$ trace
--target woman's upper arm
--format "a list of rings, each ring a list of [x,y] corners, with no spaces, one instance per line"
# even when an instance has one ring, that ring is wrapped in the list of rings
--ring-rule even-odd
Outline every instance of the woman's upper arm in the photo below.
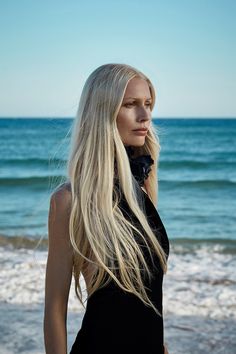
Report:
[[[71,203],[71,194],[65,187],[61,187],[51,195],[49,212],[48,217],[48,237],[49,241],[47,265],[46,270],[45,297],[45,308],[53,309],[58,308],[66,311],[72,275],[73,259],[73,250],[70,242],[69,231],[69,222]]]

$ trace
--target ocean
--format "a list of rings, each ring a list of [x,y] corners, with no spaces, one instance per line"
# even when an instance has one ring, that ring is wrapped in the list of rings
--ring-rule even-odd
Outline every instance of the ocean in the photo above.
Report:
[[[236,120],[230,119],[157,119],[153,121],[159,130],[161,149],[159,164],[159,195],[158,208],[167,229],[170,239],[182,244],[186,242],[193,244],[208,240],[212,243],[231,245],[233,252],[235,238],[236,204]],[[68,119],[0,119],[0,195],[1,199],[0,210],[0,233],[10,240],[11,236],[37,238],[47,235],[47,216],[49,196],[55,186],[65,179],[67,158],[72,120]]]
[[[201,353],[203,349],[213,353],[221,353],[227,347],[231,353],[236,353],[236,310],[236,119],[179,119],[153,119],[154,124],[158,129],[161,148],[158,170],[158,211],[166,229],[170,242],[170,254],[167,273],[164,280],[164,312],[166,319],[166,336],[170,354],[187,353]],[[42,328],[37,329],[41,322],[44,297],[44,278],[47,253],[47,219],[50,195],[56,186],[66,179],[66,166],[72,123],[72,119],[55,119],[1,118],[0,123],[0,278],[0,312],[7,316],[18,315],[19,325],[15,330],[15,342],[12,341],[11,332],[5,323],[0,326],[0,353],[43,353]],[[72,288],[69,303],[69,345],[71,344],[80,325],[83,309],[78,302]],[[27,342],[27,331],[22,333],[22,313],[34,317],[36,325],[29,330],[41,333],[38,338]],[[208,325],[208,336],[199,337],[196,324]],[[193,339],[187,341],[186,333],[191,333]]]

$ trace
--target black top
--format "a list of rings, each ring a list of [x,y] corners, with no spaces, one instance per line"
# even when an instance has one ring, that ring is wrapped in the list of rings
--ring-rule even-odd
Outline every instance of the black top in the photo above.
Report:
[[[86,309],[81,328],[72,347],[70,354],[142,354],[164,354],[163,318],[158,315],[152,308],[148,307],[135,295],[125,292],[117,286],[114,282],[110,282],[108,285],[94,292],[88,299]],[[140,196],[140,201],[144,208],[150,225],[168,257],[169,253],[169,242],[167,234],[158,212],[146,193],[142,189],[139,184]],[[153,303],[162,314],[162,295],[163,273],[158,257],[154,256],[153,270],[154,276],[149,284],[150,290],[148,294]],[[132,218],[132,214],[125,199],[121,198],[121,208],[125,217]],[[133,218],[135,223],[138,219]]]

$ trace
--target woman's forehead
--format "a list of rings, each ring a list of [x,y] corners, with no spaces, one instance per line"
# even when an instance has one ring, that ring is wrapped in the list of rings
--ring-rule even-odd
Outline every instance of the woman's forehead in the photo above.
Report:
[[[127,86],[125,93],[124,98],[144,98],[148,99],[151,98],[151,95],[149,86],[146,80],[141,78],[134,78],[130,80]]]

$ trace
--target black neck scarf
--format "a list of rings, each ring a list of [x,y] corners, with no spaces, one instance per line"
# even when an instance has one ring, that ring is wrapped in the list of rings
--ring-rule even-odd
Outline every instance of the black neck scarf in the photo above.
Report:
[[[140,186],[144,186],[144,182],[146,178],[147,179],[149,174],[151,170],[151,165],[153,165],[154,161],[151,157],[151,155],[143,155],[136,157],[137,158],[132,157],[134,153],[134,149],[130,146],[125,146],[126,151],[129,159],[131,171],[134,177]]]

